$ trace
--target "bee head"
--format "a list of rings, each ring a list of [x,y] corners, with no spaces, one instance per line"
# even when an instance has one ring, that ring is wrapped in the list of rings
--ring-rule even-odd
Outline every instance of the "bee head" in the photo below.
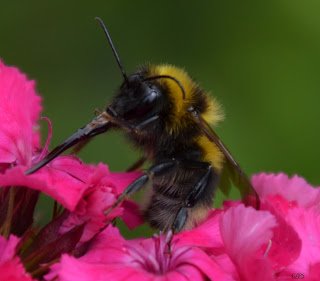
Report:
[[[161,87],[154,81],[149,81],[143,74],[140,73],[129,76],[127,81],[124,81],[110,106],[114,111],[112,115],[116,115],[126,120],[131,120],[143,118],[150,115],[158,113],[161,109],[164,104],[163,102],[163,96]]]
[[[183,99],[185,99],[185,92],[183,87],[179,81],[173,76],[161,74],[150,75],[150,71],[146,71],[139,72],[128,77],[125,72],[118,55],[113,44],[110,36],[104,24],[100,18],[96,18],[102,27],[121,71],[124,81],[112,104],[105,109],[112,117],[120,117],[125,120],[141,120],[141,116],[145,118],[153,114],[159,113],[164,106],[169,105],[162,101],[166,101],[163,94],[164,92],[159,83],[155,80],[164,78],[166,79],[170,79],[176,82],[181,89],[183,95]]]

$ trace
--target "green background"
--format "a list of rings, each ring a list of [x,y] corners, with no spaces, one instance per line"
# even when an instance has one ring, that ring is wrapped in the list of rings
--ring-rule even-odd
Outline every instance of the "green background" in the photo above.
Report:
[[[284,172],[290,175],[298,174],[314,185],[320,185],[319,160],[320,47],[320,1],[282,0],[268,1],[262,4],[256,1],[90,1],[90,5],[82,1],[9,1],[2,1],[0,23],[0,56],[6,64],[17,66],[31,78],[37,80],[37,88],[43,97],[44,110],[43,115],[49,117],[53,124],[53,136],[51,148],[93,118],[94,108],[102,109],[108,102],[122,81],[121,74],[101,29],[93,17],[100,16],[107,26],[123,64],[128,74],[134,72],[137,65],[147,62],[174,64],[185,68],[206,89],[211,91],[223,105],[227,118],[216,130],[235,157],[249,175],[261,172]],[[110,166],[111,170],[122,171],[138,158],[139,154],[129,147],[119,134],[109,133],[94,139],[79,155],[85,162],[96,163],[102,161]],[[46,124],[42,122],[44,138],[47,131]]]

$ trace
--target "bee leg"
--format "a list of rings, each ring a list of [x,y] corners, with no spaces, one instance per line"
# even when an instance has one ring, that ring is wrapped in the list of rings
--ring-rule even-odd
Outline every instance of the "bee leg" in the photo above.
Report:
[[[129,197],[138,191],[150,180],[155,176],[160,176],[170,171],[178,166],[178,161],[174,159],[158,164],[152,167],[144,174],[131,183],[122,193],[118,198],[116,202],[105,212],[105,215],[109,214],[112,210],[118,206],[123,200]]]
[[[175,233],[180,232],[183,227],[185,224],[188,217],[188,212],[186,208],[185,207],[181,207],[172,225],[171,229],[172,233],[169,241],[168,242],[168,253],[171,254],[171,244]]]
[[[189,208],[191,208],[196,204],[208,185],[213,173],[212,166],[208,163],[199,162],[202,164],[206,164],[206,171],[204,174],[190,192],[184,202],[184,205]]]
[[[134,126],[127,122],[122,120],[117,119],[116,117],[112,117],[112,121],[116,124],[120,126],[125,128],[130,131],[134,131],[136,133],[144,127],[151,123],[160,117],[157,115],[155,115],[151,117]],[[90,139],[79,142],[74,148],[73,147],[72,154],[78,154],[83,147],[86,146]],[[133,164],[127,171],[133,171],[140,167],[145,161],[146,159],[145,157],[140,159],[137,163]],[[95,112],[101,113],[100,111],[96,109]],[[112,109],[108,108],[110,109],[108,110],[114,110]]]
[[[148,125],[159,118],[159,115],[155,115],[142,121],[142,122],[136,125],[133,125],[126,121],[121,119],[117,118],[117,115],[114,110],[110,107],[108,107],[106,111],[108,115],[108,119],[113,123],[131,132],[133,131],[136,133],[144,127]]]
[[[159,118],[159,115],[155,115],[145,120],[138,124],[139,125],[134,126],[134,131],[138,131],[142,129],[144,127],[150,123],[151,123]]]
[[[180,232],[183,227],[184,226],[186,221],[188,217],[188,213],[186,208],[185,207],[181,207],[174,221],[172,226],[172,230],[173,234],[177,232]]]
[[[192,208],[196,204],[208,185],[213,173],[212,167],[209,163],[203,162],[195,162],[185,161],[181,163],[183,166],[195,169],[204,169],[206,170],[204,174],[190,192],[184,202],[184,206],[180,208],[172,225],[172,229],[173,233],[181,231],[185,224],[188,217],[188,212],[186,208]]]

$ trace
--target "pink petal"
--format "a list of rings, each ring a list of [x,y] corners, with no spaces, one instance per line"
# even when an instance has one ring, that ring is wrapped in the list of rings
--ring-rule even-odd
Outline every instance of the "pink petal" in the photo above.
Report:
[[[30,277],[30,275],[26,273],[24,268],[22,264],[20,263],[20,259],[18,258],[14,258],[10,261],[5,262],[1,264],[0,265],[0,276],[1,281],[30,281],[34,280]]]
[[[89,263],[84,261],[80,259],[76,259],[67,255],[63,255],[59,264],[52,265],[50,273],[45,276],[45,280],[50,280],[57,276],[58,276],[57,281],[75,281],[73,280],[82,281],[101,281],[110,280],[114,281],[118,280],[127,281],[127,280],[146,281],[153,280],[146,274],[137,272],[134,268],[120,266],[116,267],[106,266],[105,264],[93,263]]]
[[[298,259],[288,267],[286,269],[287,272],[299,272],[303,273],[308,274],[310,266],[315,263],[320,263],[320,213],[316,207],[313,207],[309,209],[301,208],[297,208],[290,211],[287,217],[287,221],[292,225],[299,235],[302,241],[302,246],[301,253]]]
[[[123,263],[130,262],[132,259],[127,255],[127,251],[122,246],[127,242],[120,234],[118,229],[110,225],[100,233],[92,242],[89,250],[81,259],[89,263],[117,263],[121,264]]]
[[[64,233],[70,230],[76,225],[80,225],[86,223],[80,242],[81,243],[88,241],[104,227],[107,219],[104,214],[104,210],[107,206],[111,206],[115,202],[116,198],[112,192],[111,188],[102,187],[94,191],[91,195],[87,195],[86,198],[81,198],[76,208],[68,217],[63,223],[59,233]],[[118,207],[118,212],[113,214],[121,216],[121,211]]]
[[[195,267],[188,265],[183,265],[179,267],[179,271],[170,271],[166,274],[164,275],[156,276],[151,280],[164,281],[173,280],[173,281],[177,280],[178,281],[200,280],[205,280],[205,278],[204,274]]]
[[[174,236],[174,241],[177,241],[177,245],[181,244],[184,245],[195,245],[200,247],[215,248],[220,249],[224,247],[220,232],[219,222],[222,212],[219,210],[212,210],[208,216],[208,218],[204,221],[197,227],[188,231],[184,231],[179,233]]]
[[[90,176],[90,183],[93,185],[102,185],[115,188],[114,193],[118,195],[122,193],[122,192],[127,186],[141,175],[140,171],[136,172],[118,173],[110,173],[108,166],[102,163],[99,163],[94,174]]]
[[[137,240],[125,241],[121,236],[116,228],[109,226],[95,238],[86,254],[77,260],[64,255],[59,264],[52,266],[50,274],[45,278],[49,279],[57,275],[59,276],[58,280],[69,280],[73,277],[78,280],[164,280],[162,281],[177,280],[206,280],[206,276],[211,280],[231,281],[232,279],[211,259],[200,249],[184,246],[175,246],[172,250],[172,255],[169,260],[167,254],[162,247],[158,248],[154,246],[159,245],[164,242],[162,238],[153,238],[141,240]],[[171,262],[167,271],[161,273],[150,270],[152,266],[148,269],[145,263],[147,260],[157,262]],[[163,268],[168,268],[164,263]]]
[[[125,216],[130,226],[134,227],[143,222],[138,210],[136,203],[126,201],[120,206],[116,208],[107,216],[105,215],[105,211],[109,209],[115,202],[119,194],[118,191],[123,190],[123,184],[129,183],[141,173],[117,173],[119,174],[110,173],[108,167],[101,163],[88,178],[87,183],[90,188],[87,189],[80,200],[76,208],[63,223],[60,233],[64,233],[72,228],[76,225],[86,224],[83,235],[80,240],[80,243],[86,242],[99,232],[101,228],[105,226],[106,221],[110,220],[123,215],[123,209],[125,209]]]
[[[240,280],[240,278],[236,268],[234,264],[231,260],[229,256],[225,253],[217,256],[213,256],[213,254],[211,257],[214,261],[226,274],[232,278],[232,280]]]
[[[0,186],[4,187],[7,186],[22,186],[41,191],[52,197],[69,210],[73,211],[82,197],[84,192],[88,187],[86,183],[80,178],[88,173],[88,166],[82,164],[75,160],[72,165],[79,166],[75,169],[83,171],[77,175],[70,175],[70,174],[60,170],[44,167],[35,173],[30,175],[25,175],[26,168],[19,166],[6,170],[5,174],[0,174]],[[69,160],[67,165],[70,165]]]
[[[78,259],[64,255],[62,257],[61,261],[51,267],[51,271],[46,277],[47,281],[58,275],[58,280],[62,281],[73,280],[85,280],[83,281],[97,280],[151,280],[144,271],[138,271],[134,266],[130,266],[132,259],[131,257],[127,255],[127,252],[123,246],[126,242],[124,238],[120,234],[118,229],[109,225],[108,227],[97,236],[91,244],[89,251],[85,255]]]
[[[4,281],[32,281],[33,279],[26,272],[18,257],[15,256],[15,250],[18,243],[20,239],[15,236],[11,235],[7,241],[3,236],[0,236],[0,279]]]
[[[304,280],[309,281],[317,281],[319,280],[320,272],[320,262],[313,264],[309,267],[309,274],[308,274],[306,279]]]
[[[296,175],[290,179],[287,175],[281,173],[277,175],[261,173],[252,177],[252,183],[258,193],[260,197],[264,198],[269,195],[276,194],[280,195],[285,198],[289,201],[294,201],[298,202],[299,206],[309,207],[316,204],[320,201],[320,188],[315,188],[309,184],[302,178]]]
[[[122,215],[121,217],[123,221],[128,227],[129,229],[133,229],[138,226],[142,224],[144,221],[144,220],[140,212],[140,205],[133,201],[129,200],[125,200],[121,205],[124,210]]]
[[[104,179],[104,183],[105,185],[110,184],[111,186],[115,186],[117,190],[117,194],[119,194],[132,182],[140,176],[142,175],[141,171],[136,171],[138,172],[117,173],[111,173],[111,174],[107,176],[109,177]]]
[[[199,269],[198,270],[204,274],[210,279],[208,280],[220,280],[222,281],[233,280],[229,274],[222,269],[219,265],[214,262],[214,260],[209,258],[204,252],[197,248],[195,248],[191,251],[190,252],[190,256],[186,257],[187,256],[183,257],[186,263],[187,262],[188,262]],[[192,267],[188,266],[185,270],[186,275],[188,276],[188,272]],[[191,275],[189,279],[194,280]],[[183,268],[179,267],[179,271],[183,270],[181,269]],[[201,280],[203,279],[198,279]]]
[[[0,163],[12,163],[16,161],[23,165],[30,165],[32,159],[33,147],[39,147],[39,133],[34,130],[38,127],[37,122],[42,108],[40,104],[41,98],[36,94],[34,81],[28,81],[25,74],[20,73],[18,69],[14,67],[6,67],[0,59],[0,146]]]
[[[267,201],[261,200],[261,210],[266,210],[273,214],[277,222],[277,226],[273,228],[273,234],[272,243],[267,256],[270,261],[271,261],[274,272],[279,272],[289,265],[293,263],[299,256],[301,251],[302,242],[297,232],[274,207]],[[267,246],[265,246],[262,250],[262,252],[266,252]],[[279,202],[283,203],[284,201],[289,202],[283,199]]]
[[[17,237],[13,235],[10,235],[9,240],[2,236],[0,236],[0,263],[2,263],[13,258],[15,255],[15,250],[18,243],[20,239]]]
[[[261,256],[256,254],[262,246],[268,243],[268,241],[272,238],[273,234],[272,228],[276,226],[275,218],[268,211],[258,211],[250,207],[246,208],[242,205],[228,209],[221,217],[220,223],[221,235],[224,242],[227,253],[236,266],[240,276],[241,276],[246,280],[266,280],[272,278],[268,280],[273,280],[273,274],[271,268],[271,264]]]

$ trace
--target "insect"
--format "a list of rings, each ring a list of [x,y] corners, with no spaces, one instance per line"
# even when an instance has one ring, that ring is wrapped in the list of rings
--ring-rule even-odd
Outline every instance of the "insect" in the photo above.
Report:
[[[138,169],[147,159],[151,163],[151,167],[146,172],[127,187],[107,213],[116,207],[121,201],[135,193],[148,183],[152,184],[146,195],[142,208],[142,212],[147,222],[153,227],[166,232],[171,229],[175,232],[192,228],[198,223],[205,219],[212,204],[214,193],[219,183],[223,192],[228,193],[232,181],[244,197],[251,193],[255,207],[259,208],[259,198],[247,177],[216,134],[209,125],[222,119],[219,103],[207,93],[182,69],[169,65],[144,65],[134,74],[127,76],[125,72],[106,28],[100,19],[96,18],[104,30],[123,76],[124,81],[108,107],[90,122],[60,144],[42,160],[25,173],[30,174],[41,168],[70,147],[83,143],[100,134],[112,129],[120,129],[126,131],[126,137],[138,147],[143,149],[144,155],[130,170]]]

